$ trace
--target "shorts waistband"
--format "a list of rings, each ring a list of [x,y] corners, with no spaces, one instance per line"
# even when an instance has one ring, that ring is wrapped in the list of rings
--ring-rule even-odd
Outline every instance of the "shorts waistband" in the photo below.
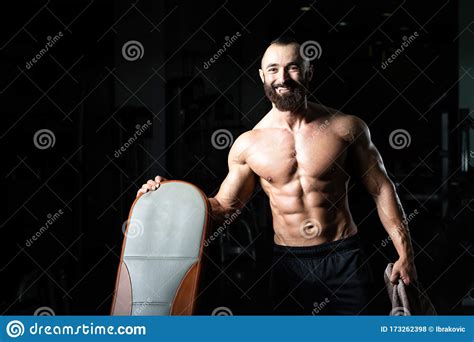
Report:
[[[331,253],[337,252],[341,252],[354,249],[360,248],[360,237],[357,233],[349,237],[338,240],[325,243],[319,245],[311,246],[286,246],[274,244],[273,250],[273,254],[277,256],[294,257],[323,257]]]

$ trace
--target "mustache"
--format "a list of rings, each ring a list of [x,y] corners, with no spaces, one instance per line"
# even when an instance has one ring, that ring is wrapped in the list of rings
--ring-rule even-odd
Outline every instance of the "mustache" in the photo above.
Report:
[[[297,82],[293,80],[288,80],[282,83],[276,83],[272,84],[272,88],[275,89],[279,87],[294,88],[296,88],[300,86],[301,85]]]

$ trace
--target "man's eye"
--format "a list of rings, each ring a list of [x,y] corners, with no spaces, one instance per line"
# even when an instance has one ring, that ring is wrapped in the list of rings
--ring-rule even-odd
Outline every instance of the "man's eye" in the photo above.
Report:
[[[299,67],[297,66],[292,66],[288,69],[291,71],[299,71]]]
[[[271,68],[267,70],[269,71],[267,72],[275,72],[278,70],[275,68]]]

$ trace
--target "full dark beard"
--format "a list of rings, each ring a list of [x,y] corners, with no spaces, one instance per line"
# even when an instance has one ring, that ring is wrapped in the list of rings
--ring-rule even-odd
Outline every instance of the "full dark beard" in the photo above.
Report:
[[[290,92],[287,94],[277,94],[276,88],[280,85],[276,84],[272,86],[264,82],[264,90],[267,97],[275,106],[278,110],[283,111],[299,112],[305,109],[305,98],[307,91],[305,86],[294,81],[290,80],[291,81],[286,81],[283,85],[290,88]]]

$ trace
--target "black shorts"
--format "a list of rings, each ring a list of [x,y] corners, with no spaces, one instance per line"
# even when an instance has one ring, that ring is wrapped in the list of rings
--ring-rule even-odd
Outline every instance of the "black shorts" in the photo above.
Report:
[[[361,248],[359,237],[357,234],[351,237],[315,246],[305,247],[290,247],[278,245],[274,245],[274,249],[270,283],[270,292],[273,314],[282,315],[349,315],[370,314],[369,305],[372,298],[371,289],[373,282],[373,276],[365,255]]]

